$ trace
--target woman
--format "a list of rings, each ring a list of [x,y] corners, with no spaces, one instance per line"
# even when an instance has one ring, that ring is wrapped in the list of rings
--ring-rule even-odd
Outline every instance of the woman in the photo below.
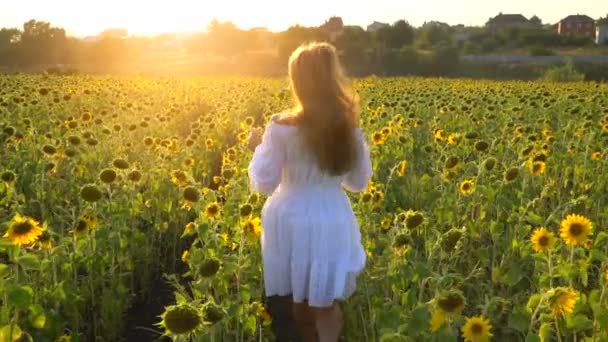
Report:
[[[349,200],[343,189],[358,191],[365,190],[372,174],[370,157],[363,133],[359,127],[357,99],[347,88],[335,48],[328,43],[314,43],[299,47],[289,59],[289,73],[292,90],[297,103],[296,107],[288,113],[273,116],[265,130],[260,144],[256,148],[249,167],[250,182],[255,190],[270,195],[262,210],[262,249],[266,296],[291,296],[294,318],[305,341],[335,342],[339,338],[343,325],[342,311],[336,301],[346,299],[355,291],[355,277],[365,266],[365,253],[361,243],[361,234]],[[251,144],[259,142],[260,131],[252,132]]]

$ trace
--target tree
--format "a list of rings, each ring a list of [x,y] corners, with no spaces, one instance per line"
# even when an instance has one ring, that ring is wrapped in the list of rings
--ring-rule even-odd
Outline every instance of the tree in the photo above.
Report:
[[[608,25],[608,14],[604,17],[600,17],[597,21],[597,25]]]
[[[311,28],[295,25],[280,33],[278,39],[278,44],[279,56],[282,61],[286,62],[293,51],[303,43],[315,41],[327,41],[328,39],[327,33],[318,28]]]
[[[14,28],[2,28],[0,31],[0,65],[11,65],[15,64],[18,60],[18,45],[21,38],[21,30]]]
[[[538,16],[534,15],[534,16],[529,19],[531,20],[529,20],[532,25],[538,27],[542,27],[542,21]]]
[[[448,24],[440,22],[434,21],[425,23],[418,31],[419,36],[418,43],[421,48],[425,48],[427,49],[441,43],[444,44],[451,44],[453,40],[452,29]]]
[[[245,31],[240,30],[236,25],[229,21],[221,23],[214,18],[207,27],[207,41],[209,49],[219,55],[226,57],[231,57],[246,51],[248,47],[248,37]]]
[[[31,20],[24,24],[23,31],[20,41],[20,52],[23,63],[30,65],[54,63],[53,64],[61,62],[64,58],[63,54],[67,40],[65,30],[60,28],[51,27],[50,23],[41,21]]]

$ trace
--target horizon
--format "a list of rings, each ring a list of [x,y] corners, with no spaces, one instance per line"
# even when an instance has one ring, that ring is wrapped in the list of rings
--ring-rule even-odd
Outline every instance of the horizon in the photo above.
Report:
[[[372,6],[360,0],[349,2],[341,0],[326,4],[319,0],[313,0],[298,11],[291,9],[294,5],[278,0],[262,0],[255,3],[236,0],[210,5],[199,4],[194,0],[175,0],[170,3],[162,1],[151,1],[144,4],[138,1],[94,0],[86,4],[79,1],[57,0],[52,3],[39,0],[23,0],[18,3],[5,4],[0,17],[0,27],[13,27],[22,28],[24,23],[32,19],[50,22],[52,26],[64,28],[67,34],[76,37],[96,36],[108,29],[126,29],[129,35],[140,36],[152,36],[166,33],[173,34],[187,34],[203,32],[210,20],[230,21],[243,30],[262,27],[274,32],[282,31],[293,25],[319,26],[332,16],[341,17],[345,25],[353,25],[365,27],[375,21],[389,23],[402,19],[417,27],[428,21],[441,21],[452,25],[483,26],[489,18],[500,14],[521,14],[528,18],[536,15],[546,24],[554,24],[566,16],[574,14],[584,14],[596,19],[608,14],[608,3],[603,5],[601,0],[589,0],[584,4],[563,0],[542,0],[531,3],[525,0],[515,0],[505,4],[497,1],[465,0],[456,2],[447,0],[430,0],[422,2],[387,0],[379,0]],[[276,15],[264,16],[272,11]]]

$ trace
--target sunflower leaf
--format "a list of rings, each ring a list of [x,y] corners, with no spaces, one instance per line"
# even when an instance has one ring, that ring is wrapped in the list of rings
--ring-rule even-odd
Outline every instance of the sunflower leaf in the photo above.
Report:
[[[9,301],[13,303],[18,309],[23,310],[27,310],[31,303],[33,298],[33,289],[28,286],[21,286],[19,287],[15,287],[8,292],[8,297]]]
[[[28,270],[36,270],[40,268],[40,262],[36,256],[32,254],[26,254],[26,255],[19,257],[15,258],[16,263],[20,265],[23,269]]]
[[[530,320],[530,314],[523,310],[518,309],[511,313],[508,320],[508,326],[511,328],[520,332],[525,332],[528,328]]]
[[[567,317],[566,322],[568,328],[571,329],[575,331],[580,331],[592,328],[593,324],[593,321],[592,321],[584,315],[582,314],[575,314],[577,315],[572,315]]]

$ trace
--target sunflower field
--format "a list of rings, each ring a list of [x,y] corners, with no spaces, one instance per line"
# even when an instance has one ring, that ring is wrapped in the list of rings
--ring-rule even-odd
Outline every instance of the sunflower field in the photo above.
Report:
[[[144,329],[155,336],[181,341],[271,341],[270,317],[263,304],[260,246],[260,211],[265,199],[251,190],[246,170],[252,154],[246,143],[250,129],[264,126],[271,115],[293,105],[287,80],[242,78],[181,78],[15,75],[0,77],[0,341],[137,341],[129,332]],[[356,341],[608,341],[608,176],[608,85],[592,83],[565,84],[398,78],[355,79],[353,86],[361,98],[361,124],[368,137],[375,173],[367,191],[350,195],[359,220],[368,260],[354,296],[345,303],[347,340]],[[145,310],[152,320],[146,325],[137,319]],[[155,309],[148,305],[160,299]],[[157,287],[168,289],[159,295]]]

